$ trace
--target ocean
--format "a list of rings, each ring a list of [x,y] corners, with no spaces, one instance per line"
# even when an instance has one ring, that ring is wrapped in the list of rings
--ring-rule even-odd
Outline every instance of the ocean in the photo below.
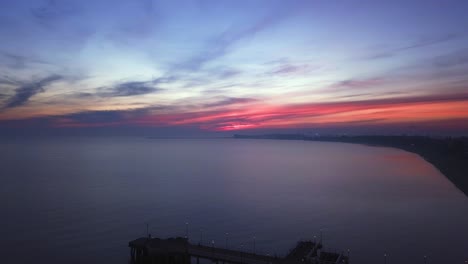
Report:
[[[428,263],[463,263],[468,257],[468,198],[434,167],[417,155],[397,149],[350,144],[301,141],[224,139],[155,139],[131,137],[99,138],[65,138],[0,140],[0,208],[1,212],[0,233],[0,263],[128,263],[129,255],[128,241],[149,234],[156,237],[188,236],[191,242],[208,244],[214,241],[217,246],[253,251],[254,243],[256,253],[284,255],[301,239],[318,240],[322,238],[325,249],[350,254],[351,264],[384,263],[384,253],[388,254],[387,263],[423,263],[426,254]]]

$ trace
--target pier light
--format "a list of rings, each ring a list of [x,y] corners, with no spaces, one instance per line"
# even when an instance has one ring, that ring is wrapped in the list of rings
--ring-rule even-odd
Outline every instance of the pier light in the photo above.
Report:
[[[203,230],[204,229],[200,228],[200,245],[203,244]]]
[[[256,251],[256,238],[257,237],[253,236],[253,251],[254,255]]]
[[[227,250],[228,248],[228,239],[229,233],[227,232],[225,233],[226,239],[225,246]]]

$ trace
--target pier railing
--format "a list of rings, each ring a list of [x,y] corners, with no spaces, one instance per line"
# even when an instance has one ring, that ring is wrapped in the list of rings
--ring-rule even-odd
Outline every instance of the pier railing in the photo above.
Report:
[[[286,257],[278,257],[260,254],[253,252],[248,252],[237,250],[217,247],[197,244],[192,244],[185,238],[171,238],[167,239],[149,238],[140,238],[129,242],[131,257],[131,262],[136,263],[186,264],[191,263],[191,259],[195,257],[197,264],[202,259],[206,259],[216,263],[251,264],[302,264],[307,263],[311,264],[348,263],[348,258],[342,254],[322,251],[322,244],[309,241],[299,241]]]

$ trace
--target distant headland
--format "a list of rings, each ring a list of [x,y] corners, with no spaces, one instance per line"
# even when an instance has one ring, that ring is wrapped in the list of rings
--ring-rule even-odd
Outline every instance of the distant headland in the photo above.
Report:
[[[239,139],[265,139],[288,140],[300,140],[330,142],[337,142],[361,144],[376,146],[391,147],[400,149],[417,154],[432,164],[444,174],[454,185],[468,196],[468,137],[451,138],[453,137],[436,138],[423,136],[352,136],[312,136],[300,134],[276,134],[254,135],[242,135],[236,134],[232,137]]]

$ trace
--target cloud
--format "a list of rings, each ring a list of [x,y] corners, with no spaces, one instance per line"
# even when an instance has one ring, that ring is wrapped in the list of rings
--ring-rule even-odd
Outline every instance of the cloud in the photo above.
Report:
[[[164,84],[171,83],[178,81],[181,77],[169,75],[160,77],[147,81],[132,81],[122,82],[110,87],[103,87],[97,88],[97,93],[85,92],[79,92],[70,94],[69,96],[74,98],[83,99],[88,99],[94,97],[126,97],[142,95],[149,94],[161,91],[162,89],[155,86],[160,84]]]
[[[458,39],[460,35],[452,33],[443,35],[436,36],[424,37],[416,40],[408,44],[393,48],[377,52],[370,55],[364,59],[371,59],[369,60],[378,59],[392,57],[398,54],[398,53],[413,49],[422,48]]]
[[[464,65],[468,64],[468,49],[462,49],[464,50],[459,50],[455,52],[441,56],[438,56],[435,60],[435,65],[438,67],[450,67],[455,66]]]
[[[208,108],[213,107],[228,106],[233,105],[237,105],[246,104],[254,102],[256,102],[259,100],[252,98],[241,98],[233,97],[229,97],[218,101],[206,104],[205,104],[202,106]]]
[[[65,3],[61,1],[52,0],[48,0],[45,4],[39,7],[35,8],[31,8],[31,14],[36,21],[40,24],[47,27],[53,27],[57,25],[61,21],[69,17],[80,13],[80,9],[70,3],[69,2]]]
[[[52,75],[35,82],[27,83],[15,89],[15,94],[10,98],[8,100],[4,108],[11,108],[20,106],[25,104],[30,98],[36,94],[44,91],[44,87],[56,81],[63,79],[63,77],[59,75]]]
[[[68,124],[70,125],[74,124],[101,125],[117,124],[125,120],[130,118],[139,116],[146,113],[147,109],[140,109],[136,110],[114,110],[92,111],[87,111],[69,114],[60,117],[56,123],[60,125]]]
[[[225,55],[231,51],[232,47],[240,41],[248,39],[265,30],[281,22],[292,14],[292,9],[290,10],[278,10],[268,15],[251,26],[246,28],[241,29],[231,28],[214,37],[214,38],[209,41],[205,48],[200,51],[199,53],[184,61],[175,65],[174,69],[179,70],[194,71],[198,70],[207,63],[217,59]]]
[[[394,49],[394,51],[401,51],[429,46],[446,42],[454,40],[460,37],[458,34],[450,33],[451,34],[447,34],[438,36],[423,37],[408,45],[398,48]]]
[[[266,74],[273,75],[281,75],[300,74],[304,74],[309,73],[312,69],[311,65],[305,64],[297,64],[285,63],[276,67],[271,71]]]
[[[28,65],[33,64],[43,64],[47,65],[51,64],[47,62],[39,59],[34,58],[16,54],[5,52],[0,52],[0,56],[4,58],[3,63],[9,67],[15,69],[23,69],[27,67]]]
[[[151,81],[152,84],[155,85],[171,83],[178,81],[178,80],[183,79],[179,76],[173,75],[163,75],[163,76],[156,78],[152,80]]]
[[[250,102],[250,99],[234,98],[227,98],[214,103],[205,105],[203,109],[174,109],[168,112],[150,111],[136,119],[132,121],[134,125],[143,126],[197,126],[202,129],[219,131],[226,130],[264,128],[281,127],[286,128],[316,125],[325,126],[339,123],[344,126],[352,124],[359,120],[363,123],[371,123],[381,121],[397,123],[403,120],[420,120],[421,115],[428,120],[434,120],[452,118],[458,118],[455,116],[451,116],[450,107],[458,107],[468,101],[468,94],[438,95],[429,95],[423,96],[390,98],[332,102],[277,105],[256,104],[247,108],[242,104]],[[436,106],[446,110],[437,111],[430,113],[427,109],[432,109]],[[230,107],[221,107],[214,109],[209,109],[210,106],[223,106],[222,102]],[[411,108],[414,112],[408,113]],[[352,111],[355,115],[349,115]]]
[[[256,100],[249,98],[223,98],[213,103],[202,106],[196,105],[190,107],[162,106],[151,106],[144,108],[121,110],[86,111],[69,114],[21,120],[8,120],[0,121],[0,127],[27,128],[35,127],[56,128],[100,128],[111,127],[118,131],[130,128],[171,128],[190,127],[208,131],[225,131],[243,129],[301,128],[312,127],[332,128],[338,126],[347,129],[357,125],[361,126],[368,125],[368,127],[391,126],[395,127],[407,124],[420,124],[425,121],[428,125],[449,120],[458,120],[458,130],[463,129],[468,132],[468,123],[462,123],[466,118],[468,97],[467,93],[445,95],[431,95],[408,97],[400,97],[377,99],[280,105],[263,104],[259,101],[248,107],[244,105]]]
[[[217,70],[215,73],[216,77],[220,79],[226,79],[234,77],[239,75],[243,72],[241,71],[236,69],[228,68],[222,68],[224,69]]]
[[[131,1],[119,3],[115,3],[118,9],[124,11],[123,19],[120,19],[113,21],[114,24],[111,31],[107,35],[111,41],[118,44],[122,44],[126,46],[142,45],[146,40],[151,38],[164,23],[164,22],[161,18],[160,8],[156,5],[161,4],[151,0],[140,0],[136,1]]]
[[[70,97],[77,98],[82,98],[80,99],[87,98],[91,98],[95,96],[95,94],[94,93],[84,92],[80,92],[78,93],[74,93],[70,95]]]
[[[8,76],[0,76],[0,85],[4,85],[13,86],[21,84],[16,80]]]
[[[97,94],[100,96],[105,97],[121,97],[141,95],[153,93],[162,90],[152,86],[153,81],[132,81],[128,82],[121,83],[111,88],[100,88],[101,91]]]
[[[368,79],[351,79],[343,80],[332,84],[326,89],[328,90],[333,89],[331,90],[336,90],[348,88],[356,89],[363,88],[371,88],[380,85],[384,83],[384,79],[380,78],[370,78]]]

